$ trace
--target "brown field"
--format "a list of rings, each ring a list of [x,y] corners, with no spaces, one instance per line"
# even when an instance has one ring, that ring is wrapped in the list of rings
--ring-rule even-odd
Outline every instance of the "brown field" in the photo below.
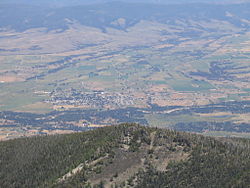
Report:
[[[16,110],[14,111],[20,112],[24,112],[37,113],[41,114],[46,113],[50,110],[48,109],[52,109],[53,107],[53,105],[47,103],[41,102],[36,102],[36,103],[23,106],[20,108],[19,108]]]
[[[22,78],[21,77],[13,76],[12,76],[0,76],[0,82],[4,83],[19,82],[26,80]]]

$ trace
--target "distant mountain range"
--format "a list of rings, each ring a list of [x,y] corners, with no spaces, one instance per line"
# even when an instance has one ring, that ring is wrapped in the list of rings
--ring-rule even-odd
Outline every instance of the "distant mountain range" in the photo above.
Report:
[[[83,25],[99,28],[104,31],[107,27],[119,29],[125,29],[134,25],[142,20],[154,21],[165,24],[169,22],[174,22],[179,19],[204,20],[216,20],[227,21],[238,27],[248,27],[250,26],[243,21],[250,17],[250,4],[228,5],[218,5],[212,4],[208,5],[200,4],[174,5],[160,5],[156,4],[152,5],[141,3],[136,4],[119,2],[115,2],[111,3],[106,3],[94,5],[85,5],[69,7],[63,7],[53,8],[45,7],[41,8],[34,5],[19,5],[17,10],[13,11],[16,6],[11,4],[5,4],[0,7],[0,28],[10,28],[19,31],[34,28],[47,28],[48,30],[59,29],[65,30],[73,23],[79,23]],[[126,19],[126,23],[122,25],[113,23],[120,18]]]
[[[85,4],[93,4],[100,3],[113,2],[117,2],[138,3],[150,3],[165,4],[169,4],[196,3],[214,3],[218,4],[231,3],[239,3],[250,2],[249,0],[236,0],[238,1],[230,0],[223,0],[219,1],[215,0],[177,0],[179,1],[173,0],[2,0],[0,3],[5,3],[22,4],[41,5],[60,6],[71,6]]]

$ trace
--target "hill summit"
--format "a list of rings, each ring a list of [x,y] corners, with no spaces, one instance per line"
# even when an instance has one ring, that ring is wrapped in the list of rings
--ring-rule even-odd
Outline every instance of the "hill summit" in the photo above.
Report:
[[[90,131],[65,135],[43,136],[18,139],[0,142],[0,187],[18,188],[27,187],[106,187],[188,187],[246,187],[250,185],[249,175],[250,163],[250,144],[249,140],[243,139],[218,139],[164,129],[145,127],[135,124],[121,124],[121,125],[102,128]]]

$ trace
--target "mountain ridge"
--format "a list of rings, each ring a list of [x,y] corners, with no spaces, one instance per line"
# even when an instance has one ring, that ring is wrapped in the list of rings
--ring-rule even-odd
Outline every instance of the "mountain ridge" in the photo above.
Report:
[[[47,7],[42,7],[30,5],[19,5],[19,9],[13,13],[9,13],[16,7],[10,4],[3,5],[0,9],[2,13],[0,17],[0,28],[5,29],[7,28],[19,31],[23,31],[34,28],[45,28],[50,31],[50,30],[63,29],[61,30],[69,29],[72,23],[78,23],[83,25],[102,29],[103,31],[107,27],[124,30],[134,25],[142,20],[155,21],[165,24],[165,23],[173,21],[177,19],[194,19],[198,20],[207,19],[213,19],[229,21],[232,24],[241,27],[248,27],[250,26],[241,20],[244,19],[248,19],[250,3],[246,4],[232,5],[226,5],[204,4],[200,3],[192,4],[161,5],[155,4],[135,3],[113,2],[112,3],[108,3],[92,5],[85,5],[66,7],[51,8]],[[115,23],[119,19],[124,19],[124,24]],[[141,12],[137,12],[139,8]]]
[[[181,0],[177,1],[171,0],[92,0],[91,2],[88,0],[52,0],[54,1],[48,0],[42,0],[44,1],[38,0],[34,1],[24,0],[2,0],[0,3],[16,4],[22,4],[41,5],[48,5],[53,7],[58,6],[56,7],[65,6],[79,5],[94,4],[112,2],[118,2],[137,3],[145,3],[164,4],[174,4],[193,3],[205,3],[214,4],[212,3],[219,4],[232,4],[241,3],[250,2],[249,0],[240,0],[236,1],[230,0],[223,0],[219,2],[215,0],[187,0]]]
[[[7,187],[101,187],[181,187],[219,187],[246,186],[250,185],[248,177],[250,164],[249,150],[250,142],[246,139],[226,139],[206,137],[198,135],[157,128],[143,127],[136,124],[119,124],[121,125],[107,127],[81,133],[77,133],[65,135],[45,136],[18,139],[0,142],[0,187]]]

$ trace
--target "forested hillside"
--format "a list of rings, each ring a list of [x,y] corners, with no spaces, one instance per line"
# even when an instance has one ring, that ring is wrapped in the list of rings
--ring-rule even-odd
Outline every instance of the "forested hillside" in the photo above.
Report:
[[[122,124],[118,126],[107,127],[81,133],[77,133],[65,135],[43,136],[18,139],[0,142],[0,187],[17,188],[42,187],[142,187],[219,187],[249,187],[250,183],[250,142],[246,139],[233,139],[204,137],[199,135],[178,132],[164,129],[144,127],[134,124]]]

